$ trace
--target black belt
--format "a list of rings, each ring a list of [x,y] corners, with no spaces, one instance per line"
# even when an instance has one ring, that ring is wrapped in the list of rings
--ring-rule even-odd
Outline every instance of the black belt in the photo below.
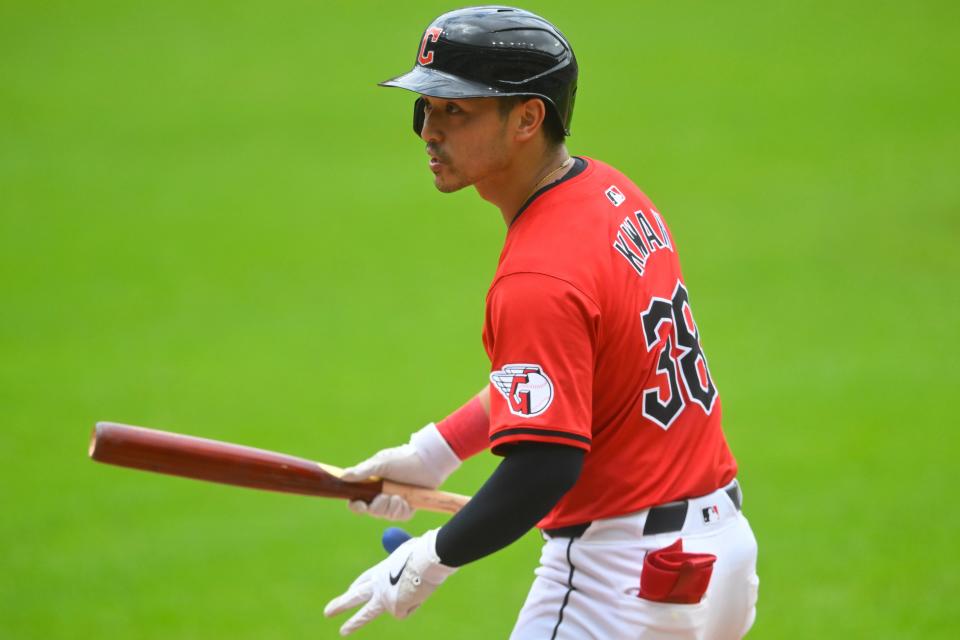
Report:
[[[644,525],[643,536],[680,531],[685,523],[689,504],[687,499],[655,506],[650,508]],[[563,537],[576,538],[581,537],[592,523],[592,521],[563,527],[543,530],[545,534],[552,538],[557,537]],[[738,484],[734,481],[725,491],[738,511],[741,507],[740,493]]]

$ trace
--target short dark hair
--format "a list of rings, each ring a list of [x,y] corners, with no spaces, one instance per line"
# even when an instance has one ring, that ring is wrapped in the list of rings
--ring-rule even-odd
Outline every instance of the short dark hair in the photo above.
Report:
[[[546,108],[546,113],[543,125],[544,134],[547,142],[554,146],[563,144],[565,139],[565,132],[554,109],[544,101],[544,105]],[[515,96],[507,96],[499,98],[499,108],[501,117],[505,118],[516,105],[525,101],[536,98],[543,100],[537,96],[530,96],[519,95]]]

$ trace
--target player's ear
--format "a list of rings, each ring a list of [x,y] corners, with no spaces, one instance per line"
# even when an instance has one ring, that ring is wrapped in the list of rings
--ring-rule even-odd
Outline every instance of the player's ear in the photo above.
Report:
[[[518,105],[519,113],[519,119],[515,133],[517,141],[526,141],[534,137],[538,131],[542,128],[546,114],[546,110],[544,102],[541,98],[533,98],[523,101]]]

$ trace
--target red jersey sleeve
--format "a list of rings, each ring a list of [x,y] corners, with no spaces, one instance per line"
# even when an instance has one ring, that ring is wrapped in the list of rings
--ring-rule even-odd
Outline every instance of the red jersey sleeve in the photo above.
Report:
[[[593,370],[599,320],[598,307],[590,298],[566,281],[549,275],[534,273],[514,273],[503,277],[495,283],[488,296],[484,341],[491,363],[490,437],[493,453],[499,453],[505,445],[526,441],[548,442],[578,447],[589,451],[591,446]]]

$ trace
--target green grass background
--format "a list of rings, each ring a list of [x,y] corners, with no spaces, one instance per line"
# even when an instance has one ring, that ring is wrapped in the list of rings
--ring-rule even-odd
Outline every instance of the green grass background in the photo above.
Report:
[[[410,132],[411,95],[373,86],[412,65],[420,30],[449,4],[352,2],[2,1],[0,7],[0,638],[332,638],[340,622],[323,619],[321,606],[380,556],[381,523],[351,515],[342,503],[245,491],[95,465],[85,457],[92,423],[106,419],[208,436],[345,464],[405,439],[409,432],[453,409],[483,384],[487,365],[480,342],[483,301],[505,231],[499,213],[470,190],[444,197],[434,191],[421,145]],[[570,149],[619,166],[648,192],[673,227],[713,373],[724,398],[726,431],[741,465],[746,511],[760,541],[761,596],[754,638],[953,638],[960,624],[958,372],[960,196],[960,10],[955,2],[529,2],[559,25],[574,42],[582,73]],[[533,533],[510,548],[458,573],[409,621],[378,620],[358,638],[506,638],[531,580],[540,544]],[[454,491],[473,492],[496,464],[489,455],[470,461],[447,485]],[[436,527],[443,518],[419,514],[409,528]]]

